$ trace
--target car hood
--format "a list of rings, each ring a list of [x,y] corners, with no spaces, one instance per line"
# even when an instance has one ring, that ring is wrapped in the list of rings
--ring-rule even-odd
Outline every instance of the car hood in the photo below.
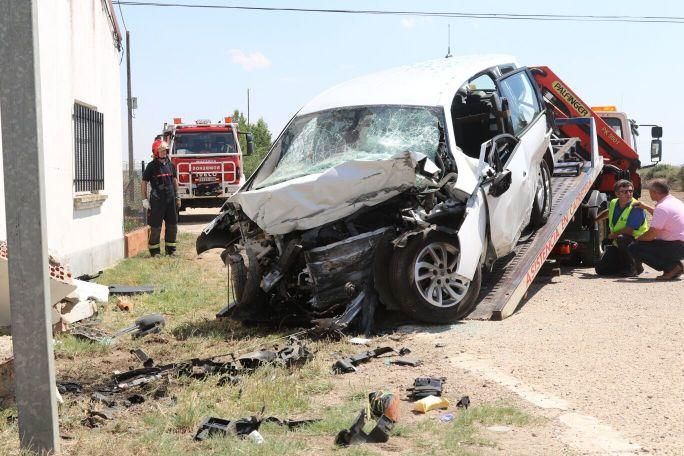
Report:
[[[369,161],[365,160],[350,160],[320,173],[300,177],[268,187],[253,190],[241,191],[232,196],[229,201],[240,206],[243,212],[263,230],[269,234],[280,235],[299,230],[307,230],[345,217],[364,207],[377,205],[411,188],[416,186],[416,165],[423,160],[428,160],[424,154],[407,151],[386,159]]]

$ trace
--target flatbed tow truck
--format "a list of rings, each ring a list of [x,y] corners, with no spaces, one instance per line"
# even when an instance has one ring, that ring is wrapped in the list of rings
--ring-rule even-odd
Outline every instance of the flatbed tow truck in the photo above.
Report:
[[[466,319],[475,320],[502,320],[514,313],[521,304],[530,286],[546,261],[552,257],[565,259],[576,254],[588,267],[601,256],[605,227],[594,222],[595,215],[606,206],[616,180],[625,178],[633,181],[636,198],[641,194],[641,181],[637,171],[641,166],[635,147],[636,142],[629,144],[629,132],[636,135],[636,125],[619,124],[616,119],[625,116],[612,110],[595,111],[586,104],[559,78],[548,67],[534,67],[532,72],[547,105],[547,112],[554,117],[559,134],[552,140],[555,163],[552,180],[552,211],[546,224],[524,242],[519,243],[514,252],[499,261],[494,271],[484,275],[477,306]],[[654,164],[660,161],[662,128],[652,125],[651,160]]]

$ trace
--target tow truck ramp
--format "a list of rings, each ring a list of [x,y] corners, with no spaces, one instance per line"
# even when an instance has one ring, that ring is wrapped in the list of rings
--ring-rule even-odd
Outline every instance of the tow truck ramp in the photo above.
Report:
[[[503,320],[513,313],[525,296],[526,292],[563,233],[568,224],[590,190],[603,168],[603,159],[599,154],[596,145],[595,124],[592,118],[562,119],[562,122],[588,125],[593,139],[591,146],[591,160],[567,163],[557,159],[551,181],[552,189],[552,209],[547,223],[536,231],[527,241],[519,243],[512,253],[496,262],[493,272],[484,274],[477,306],[466,318],[472,320]],[[578,138],[566,138],[552,142],[555,157],[564,156]],[[575,172],[568,174],[567,169],[574,169]]]

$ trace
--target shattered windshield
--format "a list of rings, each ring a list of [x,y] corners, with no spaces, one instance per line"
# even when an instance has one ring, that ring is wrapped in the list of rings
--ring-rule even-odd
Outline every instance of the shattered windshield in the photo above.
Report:
[[[439,125],[445,125],[439,108],[429,107],[386,106],[385,105],[341,108],[305,115],[294,119],[274,145],[272,152],[274,160],[280,158],[272,173],[267,176],[257,176],[254,188],[262,188],[306,175],[319,173],[351,160],[385,160],[405,151],[419,152],[434,160],[438,150],[440,137]]]

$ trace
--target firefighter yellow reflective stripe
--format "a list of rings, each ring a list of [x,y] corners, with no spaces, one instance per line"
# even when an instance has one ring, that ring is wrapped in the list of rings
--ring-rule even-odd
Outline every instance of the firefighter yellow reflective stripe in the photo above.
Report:
[[[160,244],[148,244],[148,248],[151,249],[156,249],[160,248]]]
[[[176,243],[174,242],[166,242],[165,240],[165,246],[168,247],[176,247]]]

